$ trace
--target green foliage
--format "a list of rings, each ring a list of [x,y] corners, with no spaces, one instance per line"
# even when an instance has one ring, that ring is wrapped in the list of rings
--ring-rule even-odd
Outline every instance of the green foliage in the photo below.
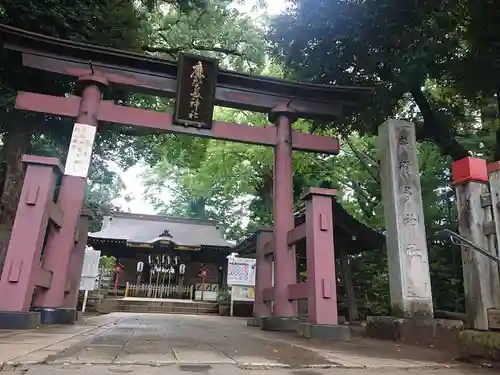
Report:
[[[140,26],[140,21],[132,0],[105,0],[95,1],[91,0],[73,1],[48,0],[28,1],[3,0],[1,6],[0,21],[13,26],[27,30],[61,38],[124,49],[135,49],[139,47],[138,43],[137,32]]]
[[[459,54],[464,53],[463,38],[465,10],[461,1],[420,1],[411,3],[392,0],[371,0],[359,2],[336,0],[326,2],[317,0],[293,0],[293,7],[273,20],[269,35],[274,44],[274,55],[283,63],[291,76],[329,84],[374,86],[376,90],[372,98],[354,107],[347,118],[332,124],[337,128],[358,130],[363,133],[375,133],[378,125],[387,118],[403,113],[421,126],[420,139],[429,138],[436,142],[444,152],[457,159],[467,156],[467,150],[452,137],[456,134],[455,120],[426,88],[427,81],[434,79],[442,81],[455,66]],[[411,113],[404,110],[409,100],[417,106],[419,113]]]
[[[460,312],[464,308],[460,251],[436,236],[436,231],[444,226],[456,229],[456,208],[449,186],[451,161],[467,155],[467,150],[486,158],[498,157],[496,130],[498,126],[498,43],[498,4],[489,0],[404,2],[392,0],[345,1],[293,0],[293,7],[274,19],[268,29],[265,18],[258,22],[236,11],[231,0],[147,0],[135,3],[129,0],[75,1],[64,2],[52,0],[30,2],[5,0],[0,5],[0,21],[37,32],[124,49],[138,50],[175,60],[180,52],[193,52],[221,59],[221,67],[238,71],[302,79],[328,84],[373,86],[376,90],[373,97],[346,110],[346,116],[329,123],[297,122],[294,127],[306,132],[339,136],[343,141],[341,154],[335,157],[294,152],[294,197],[297,210],[301,208],[300,195],[312,186],[337,188],[342,205],[355,217],[373,228],[382,230],[385,224],[381,205],[377,150],[375,134],[378,126],[389,116],[416,122],[419,139],[419,159],[435,308]],[[272,224],[273,152],[267,148],[175,135],[127,136],[106,124],[101,124],[89,178],[86,202],[99,213],[92,229],[96,229],[101,216],[113,210],[112,203],[123,183],[107,166],[110,160],[125,168],[141,160],[152,167],[146,172],[147,195],[160,213],[214,219],[227,228],[229,239],[240,240],[259,225]],[[389,292],[386,254],[379,249],[350,257],[361,315],[389,313]],[[72,90],[66,81],[52,81],[20,71],[18,66],[2,64],[0,127],[5,133],[12,122],[13,97],[18,88],[62,95]],[[72,122],[46,116],[29,115],[22,124],[30,139],[28,151],[65,158]],[[265,114],[216,108],[217,120],[263,126],[269,125]],[[173,101],[149,96],[122,94],[118,103],[171,112]],[[266,56],[267,43],[263,35],[266,30],[273,47],[273,55],[279,64],[269,65]],[[165,203],[161,198],[165,190],[171,193],[171,200]]]
[[[168,52],[175,57],[182,51],[195,52],[222,59],[222,66],[239,70],[260,70],[265,64],[265,44],[261,29],[251,23],[250,19],[231,7],[230,1],[172,1],[146,2],[149,8],[137,7],[131,0],[118,0],[66,2],[51,0],[30,2],[6,0],[1,5],[0,21],[20,28],[66,39],[108,46],[122,49],[143,50],[162,55]],[[114,208],[110,202],[118,196],[121,184],[117,175],[109,170],[107,163],[113,161],[124,169],[142,160],[153,163],[163,160],[167,157],[177,159],[189,158],[189,153],[175,154],[175,150],[205,148],[206,141],[194,138],[169,136],[148,136],[132,137],[120,133],[121,129],[101,124],[99,130],[91,166],[86,197],[87,205],[96,211],[96,220],[92,224],[92,229],[98,227],[100,218]],[[22,71],[15,60],[2,67],[2,90],[0,98],[5,115],[0,114],[0,126],[12,122],[10,115],[16,90],[21,88],[30,91],[62,95],[71,91],[71,86],[64,81],[54,81],[43,75]],[[33,144],[32,150],[40,154],[65,158],[71,132],[72,120],[29,114],[30,122],[37,125],[26,129]],[[169,109],[171,102],[142,95],[124,96],[120,94],[120,101],[136,106],[161,110]],[[177,142],[180,147],[170,147]]]
[[[239,195],[244,188],[242,184],[250,178],[252,160],[230,159],[234,153],[246,156],[247,146],[232,143],[230,153],[224,143],[200,138],[177,135],[150,136],[142,141],[152,152],[147,160],[153,167],[146,173],[147,195],[160,213],[215,219],[228,229],[229,238],[241,238],[244,218],[248,215],[248,203],[244,196]],[[266,67],[266,44],[262,28],[249,17],[241,14],[231,5],[232,1],[217,1],[211,0],[201,9],[197,9],[181,15],[175,7],[166,7],[162,13],[151,14],[149,24],[143,31],[144,49],[149,52],[162,55],[168,58],[176,58],[179,52],[193,52],[220,59],[221,67],[244,72],[262,72]],[[217,107],[215,116],[218,120],[225,121],[254,122],[258,125],[267,123],[263,115],[256,115]],[[153,102],[147,99],[142,103],[154,108],[164,110],[172,110],[169,101]],[[171,202],[164,202],[159,198],[165,189],[169,190],[173,195]],[[253,160],[259,160],[258,154],[266,151],[261,149],[256,151]],[[220,182],[214,183],[213,176],[217,176]],[[247,195],[253,192],[249,186]],[[215,163],[220,159],[223,163]]]
[[[174,6],[164,6],[161,12],[151,13],[145,25],[142,36],[144,40],[143,49],[148,52],[162,55],[175,60],[180,52],[188,52],[200,54],[219,59],[221,66],[239,71],[246,71],[260,73],[265,66],[265,60],[266,44],[263,39],[264,30],[257,25],[250,17],[242,14],[236,9],[230,6],[233,0],[205,0],[203,6],[198,8],[194,7],[190,12],[184,13]]]
[[[99,263],[100,267],[108,271],[111,271],[115,269],[116,263],[116,258],[109,256],[101,256]]]
[[[22,180],[22,170],[15,170],[20,166],[9,162],[8,150],[15,150],[20,154],[28,152],[65,159],[74,120],[36,114],[23,114],[21,120],[15,118],[18,114],[13,108],[15,93],[19,89],[56,95],[63,95],[72,91],[72,86],[65,80],[56,80],[52,77],[38,72],[23,69],[18,60],[7,54],[1,65],[0,120],[0,128],[2,132],[16,133],[25,137],[28,141],[22,144],[12,144],[12,137],[3,137],[5,143],[0,153],[3,168],[0,172],[1,207],[0,222],[7,225],[11,224],[20,185],[8,191],[3,188],[3,184],[14,178]],[[101,45],[122,49],[139,50],[140,46],[139,39],[140,18],[132,0],[75,1],[63,2],[56,0],[20,1],[5,0],[1,3],[0,22],[27,30],[61,38]],[[118,193],[116,178],[106,167],[106,160],[123,155],[136,156],[133,140],[127,139],[104,126],[99,129],[89,180],[97,184],[90,186],[87,193],[87,205],[93,209],[98,218],[111,209],[110,202]],[[122,158],[121,166],[135,163],[136,158]],[[99,223],[94,221],[91,226],[93,230]],[[16,129],[10,128],[14,122]]]
[[[220,304],[225,305],[230,303],[231,299],[231,292],[227,290],[220,290],[217,295],[217,302]]]

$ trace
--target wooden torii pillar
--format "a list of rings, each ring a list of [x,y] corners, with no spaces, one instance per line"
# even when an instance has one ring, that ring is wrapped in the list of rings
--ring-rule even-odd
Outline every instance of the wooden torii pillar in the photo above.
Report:
[[[78,285],[68,285],[69,272],[76,240],[84,233],[78,233],[78,227],[84,199],[86,181],[90,164],[92,150],[98,122],[97,117],[103,92],[108,83],[106,78],[98,75],[88,75],[80,78],[78,83],[81,95],[76,122],[74,126],[65,167],[65,171],[59,191],[58,201],[64,208],[64,224],[58,232],[50,238],[47,244],[47,252],[44,262],[48,270],[52,272],[52,283],[51,288],[36,290],[33,299],[33,308],[41,312],[42,323],[53,324],[72,323],[74,319],[76,306],[65,306],[66,293],[73,295],[72,301],[76,292],[74,289],[79,287],[79,278],[83,264],[83,258],[85,246],[79,248],[79,272],[77,276]],[[71,271],[76,272],[78,267]]]

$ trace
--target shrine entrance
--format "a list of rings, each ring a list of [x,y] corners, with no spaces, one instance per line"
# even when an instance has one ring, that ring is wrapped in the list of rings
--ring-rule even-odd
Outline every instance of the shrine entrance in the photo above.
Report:
[[[292,124],[298,118],[328,120],[342,115],[344,107],[354,104],[372,93],[372,89],[292,82],[266,77],[257,77],[219,69],[216,61],[197,56],[183,55],[178,64],[159,58],[56,39],[0,25],[2,47],[7,57],[20,59],[25,69],[32,69],[74,80],[77,95],[57,96],[18,91],[15,108],[76,119],[66,162],[64,168],[57,159],[26,155],[23,159],[27,169],[16,218],[0,283],[0,301],[0,327],[29,327],[42,323],[70,323],[74,320],[77,293],[87,235],[88,212],[82,209],[86,179],[96,132],[100,123],[111,123],[163,132],[169,132],[273,147],[275,152],[274,175],[274,224],[271,242],[266,252],[274,261],[274,289],[266,298],[274,301],[274,307],[268,320],[269,329],[276,329],[297,317],[297,299],[309,298],[310,324],[338,328],[334,264],[332,202],[335,192],[327,189],[312,189],[306,197],[308,214],[307,227],[295,228],[293,211],[292,152],[296,150],[336,155],[339,151],[339,140],[334,137],[307,134],[293,129]],[[130,93],[142,93],[177,98],[174,114],[134,108],[115,104],[112,94],[114,88]],[[268,113],[271,126],[263,127],[212,121],[214,105]],[[328,263],[306,286],[296,283],[296,260],[294,243],[307,236],[308,260],[313,268]],[[56,184],[60,178],[61,182],[54,199]],[[40,263],[42,248],[44,255]]]

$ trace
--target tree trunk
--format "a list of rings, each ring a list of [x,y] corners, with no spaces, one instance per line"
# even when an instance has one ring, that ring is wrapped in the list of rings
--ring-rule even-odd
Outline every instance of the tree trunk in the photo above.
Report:
[[[496,106],[497,111],[496,116],[498,123],[498,127],[496,133],[496,146],[494,154],[494,161],[500,161],[500,88],[498,88],[496,94]]]
[[[464,158],[470,156],[469,152],[455,140],[453,133],[447,124],[442,121],[434,111],[429,101],[418,85],[410,89],[410,93],[419,108],[424,120],[424,131],[427,136],[435,141],[435,142],[441,149],[443,153],[451,156],[453,160],[459,160]]]
[[[8,246],[24,178],[24,170],[22,162],[22,157],[30,145],[31,134],[30,130],[26,125],[24,117],[21,113],[16,111],[8,120],[3,140],[3,147],[1,155],[1,162],[2,164],[0,181],[0,272],[2,270]]]

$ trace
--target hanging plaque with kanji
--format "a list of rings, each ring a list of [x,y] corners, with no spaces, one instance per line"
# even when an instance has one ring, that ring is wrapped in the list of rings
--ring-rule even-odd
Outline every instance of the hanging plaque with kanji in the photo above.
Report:
[[[93,145],[96,133],[96,127],[87,124],[75,123],[74,126],[68,153],[65,166],[65,175],[87,178],[90,163]]]
[[[206,129],[211,129],[215,100],[215,93],[217,81],[218,68],[218,64],[217,60],[188,54],[181,54],[179,61],[177,79],[177,85],[176,102],[173,120],[174,124]]]

